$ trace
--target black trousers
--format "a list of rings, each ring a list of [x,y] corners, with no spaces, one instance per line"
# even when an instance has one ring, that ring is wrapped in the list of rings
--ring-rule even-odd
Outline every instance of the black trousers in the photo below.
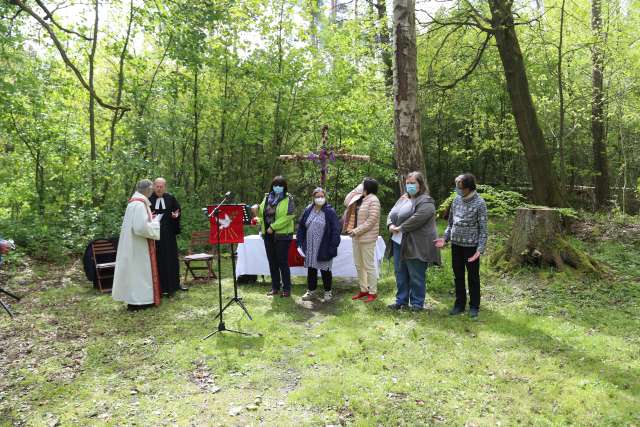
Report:
[[[455,278],[456,300],[455,305],[460,308],[465,309],[467,298],[465,284],[465,267],[468,275],[468,284],[470,300],[470,308],[479,308],[480,304],[480,278],[479,274],[480,268],[480,258],[472,263],[468,263],[468,258],[472,257],[478,249],[475,247],[464,247],[452,244],[451,248],[452,252],[452,265]]]
[[[307,281],[309,291],[314,291],[317,289],[318,275],[318,270],[314,268],[308,268],[308,272]],[[331,291],[332,287],[332,275],[331,271],[320,270],[324,289],[326,292]]]
[[[288,258],[289,248],[291,243],[291,239],[283,240],[276,239],[271,235],[267,234],[263,236],[264,238],[264,243],[269,265],[272,287],[273,290],[279,291],[282,284],[284,291],[290,292],[291,288],[290,269],[288,263]]]

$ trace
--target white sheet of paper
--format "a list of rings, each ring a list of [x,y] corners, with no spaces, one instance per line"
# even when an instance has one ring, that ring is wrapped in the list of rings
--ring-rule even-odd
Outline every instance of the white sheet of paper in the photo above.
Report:
[[[157,214],[155,218],[155,221],[160,222],[162,218],[164,215],[162,212],[161,214]]]
[[[397,244],[401,244],[402,238],[402,232],[392,233],[392,241],[396,242]]]
[[[297,250],[301,257],[302,256],[303,258],[306,257],[304,253],[301,248],[298,247]]]

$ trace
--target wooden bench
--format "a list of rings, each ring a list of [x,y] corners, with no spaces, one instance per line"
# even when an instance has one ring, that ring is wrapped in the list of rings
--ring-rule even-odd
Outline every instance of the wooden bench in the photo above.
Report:
[[[190,272],[194,281],[208,281],[217,277],[213,270],[214,251],[213,246],[209,242],[209,231],[196,231],[192,232],[187,255],[183,259],[185,266],[185,274],[184,281],[186,282]],[[194,253],[194,248],[202,248],[205,252]],[[205,271],[207,275],[197,275],[195,271]],[[209,248],[209,252],[206,252],[207,248]],[[205,263],[203,265],[199,263]]]

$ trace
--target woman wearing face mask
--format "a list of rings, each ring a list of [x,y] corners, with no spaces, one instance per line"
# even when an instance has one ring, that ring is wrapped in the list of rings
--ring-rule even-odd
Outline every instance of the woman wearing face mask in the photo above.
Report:
[[[419,171],[408,174],[405,183],[406,194],[399,199],[390,212],[387,219],[387,226],[393,235],[392,240],[395,272],[397,288],[396,302],[388,307],[395,310],[411,307],[415,312],[423,309],[426,292],[426,270],[429,265],[440,264],[440,254],[433,242],[437,237],[435,207],[434,201],[429,195],[429,191],[423,176]]]
[[[449,213],[448,222],[444,237],[435,241],[436,247],[443,248],[447,242],[452,241],[452,265],[455,278],[456,301],[449,315],[458,315],[465,311],[467,298],[465,284],[465,267],[467,272],[470,301],[470,315],[473,319],[478,317],[480,301],[480,279],[479,275],[480,263],[480,257],[484,252],[488,238],[487,225],[487,210],[485,202],[476,192],[476,178],[471,174],[464,174],[455,179],[457,196],[452,203]]]
[[[261,225],[261,229],[269,265],[272,284],[272,288],[268,295],[275,296],[279,294],[282,285],[282,297],[289,297],[291,290],[290,270],[288,263],[288,254],[294,231],[294,216],[295,206],[293,198],[287,193],[287,183],[284,177],[276,176],[272,181],[270,191],[259,206],[257,218]]]
[[[353,255],[360,287],[360,292],[351,298],[357,300],[365,298],[364,302],[369,303],[377,300],[377,276],[375,260],[375,251],[377,240],[379,235],[380,203],[376,195],[378,190],[378,184],[376,180],[371,178],[367,178],[346,196],[344,203],[347,208],[344,225],[344,232],[352,237]]]
[[[304,265],[308,270],[307,283],[308,289],[301,300],[309,301],[315,298],[318,278],[318,269],[320,271],[324,288],[323,302],[329,302],[332,298],[332,275],[331,271],[332,261],[337,255],[338,247],[340,243],[340,227],[338,217],[334,209],[326,202],[325,191],[321,188],[316,188],[312,194],[313,202],[305,210],[298,224],[297,235],[297,244],[300,252],[305,258]]]

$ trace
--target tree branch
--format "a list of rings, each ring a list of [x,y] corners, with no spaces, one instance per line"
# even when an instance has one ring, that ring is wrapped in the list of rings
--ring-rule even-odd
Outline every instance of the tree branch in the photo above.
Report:
[[[483,43],[477,51],[473,62],[472,63],[463,74],[463,75],[453,80],[451,83],[444,85],[439,84],[435,82],[432,82],[433,85],[438,88],[444,90],[448,90],[453,88],[460,82],[467,79],[475,70],[479,64],[493,34],[487,34]]]
[[[154,83],[157,75],[166,57],[173,40],[173,34],[171,34],[164,51],[162,56],[154,71],[154,72],[150,81],[149,88],[139,112],[138,111],[138,116],[141,117],[143,116],[148,102],[152,93]]]
[[[53,12],[49,11],[45,4],[40,0],[36,0],[36,2],[40,7],[46,14],[43,20],[49,19],[54,26],[60,30],[66,33],[75,35],[87,41],[92,41],[93,39],[77,32],[63,27],[54,20],[53,14],[55,10]]]
[[[62,44],[49,24],[21,0],[10,0],[16,5],[31,16],[47,31],[65,63],[73,72],[83,87],[93,96],[100,106],[113,111],[120,110],[124,112],[130,110],[130,108],[121,106],[114,106],[107,103],[95,93],[84,78],[78,69],[69,58]]]
[[[493,34],[494,32],[493,28],[481,24],[478,20],[474,18],[473,14],[470,16],[456,16],[446,20],[440,20],[434,17],[427,12],[423,10],[421,12],[425,13],[431,21],[428,25],[416,19],[419,24],[423,26],[427,26],[430,24],[436,24],[437,26],[435,29],[428,31],[431,32],[437,31],[443,28],[448,26],[455,25],[459,27],[473,27],[478,29],[484,32]]]

